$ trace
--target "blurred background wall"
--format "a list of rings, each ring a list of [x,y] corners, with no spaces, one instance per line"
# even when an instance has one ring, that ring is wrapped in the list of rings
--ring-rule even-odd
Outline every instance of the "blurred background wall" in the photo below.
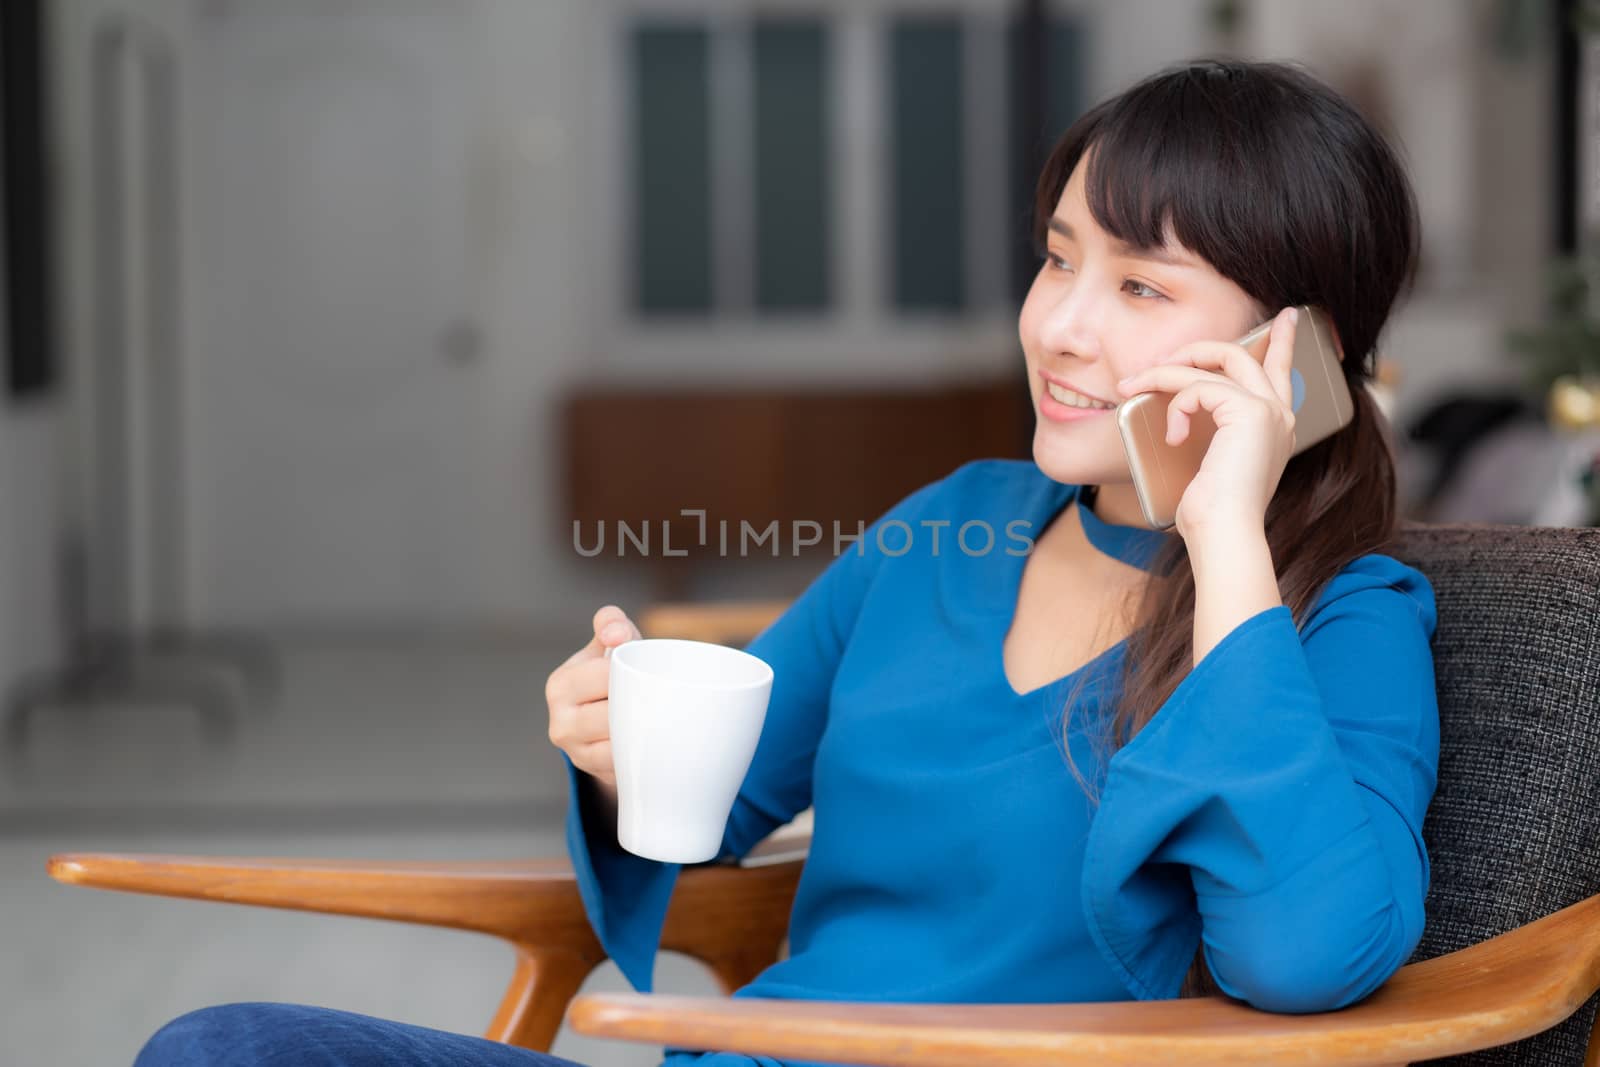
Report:
[[[1344,90],[1396,139],[1416,182],[1426,241],[1420,283],[1383,338],[1384,400],[1399,434],[1406,514],[1417,519],[1579,523],[1598,519],[1574,466],[1600,449],[1546,415],[1554,378],[1600,350],[1592,330],[1512,344],[1514,331],[1587,321],[1587,289],[1551,283],[1552,262],[1592,247],[1594,142],[1584,87],[1598,69],[1573,0],[1074,0],[27,0],[5,8],[8,401],[0,407],[0,733],[0,1034],[30,1062],[119,1063],[165,1017],[223,998],[308,1000],[473,1032],[486,1024],[506,962],[492,949],[415,931],[83,893],[47,882],[43,857],[67,847],[430,856],[558,854],[564,783],[544,735],[543,678],[582,642],[601,604],[793,595],[825,564],[826,549],[744,559],[583,556],[573,521],[673,519],[675,540],[694,527],[681,507],[734,519],[866,519],[970,454],[1026,455],[1031,426],[1016,334],[1016,308],[1034,270],[1025,230],[1037,161],[1082,109],[1172,61],[1213,52],[1300,61]],[[571,1042],[556,1051],[591,1062],[655,1062],[649,1053]],[[710,988],[692,967],[671,965],[666,988]],[[434,959],[422,975],[378,963]],[[1600,391],[1568,388],[1569,414]]]
[[[649,595],[636,569],[572,566],[560,410],[575,384],[905,388],[1019,377],[1014,312],[1032,264],[1017,252],[1032,174],[1018,124],[1024,9],[1013,4],[492,3],[61,2],[50,8],[57,45],[51,78],[62,315],[60,359],[86,390],[96,376],[97,154],[90,96],[97,53],[112,69],[123,176],[125,375],[115,402],[128,405],[124,510],[96,503],[103,468],[77,471],[90,570],[121,552],[121,585],[124,614],[168,612],[223,625],[570,625],[566,604]],[[1081,108],[1168,61],[1207,50],[1299,58],[1349,91],[1402,143],[1419,189],[1426,245],[1422,287],[1391,328],[1384,353],[1399,371],[1396,419],[1413,413],[1446,383],[1508,376],[1503,330],[1541,315],[1552,226],[1551,24],[1537,4],[1367,3],[1335,13],[1309,4],[1170,2],[1055,5],[1045,17],[1042,129],[1052,138]],[[141,72],[156,59],[170,68],[174,156],[151,169],[153,106]],[[151,311],[140,271],[165,264],[166,335],[140,332]],[[150,174],[176,188],[170,228],[156,233],[142,202]],[[54,448],[80,448],[106,421],[91,409]],[[93,42],[120,29],[130,43],[108,56]],[[108,547],[102,528],[121,523],[121,542]],[[183,443],[161,455],[164,432]]]

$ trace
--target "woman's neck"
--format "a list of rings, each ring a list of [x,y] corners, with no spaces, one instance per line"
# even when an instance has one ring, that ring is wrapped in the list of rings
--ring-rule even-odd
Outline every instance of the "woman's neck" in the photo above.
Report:
[[[1111,483],[1085,487],[1089,508],[1101,521],[1109,524],[1138,527],[1144,529],[1155,529],[1145,520],[1135,487],[1131,483]]]

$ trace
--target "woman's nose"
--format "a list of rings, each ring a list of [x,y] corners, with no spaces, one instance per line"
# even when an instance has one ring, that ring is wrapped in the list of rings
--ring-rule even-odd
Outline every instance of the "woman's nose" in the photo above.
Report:
[[[1083,358],[1096,358],[1099,354],[1098,316],[1082,287],[1075,287],[1070,292],[1065,293],[1047,310],[1040,323],[1040,342],[1045,351],[1056,354],[1068,354]]]

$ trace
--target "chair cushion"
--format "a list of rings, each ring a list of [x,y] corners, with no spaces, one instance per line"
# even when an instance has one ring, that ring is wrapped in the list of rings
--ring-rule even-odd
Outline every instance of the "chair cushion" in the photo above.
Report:
[[[1550,914],[1600,891],[1600,529],[1404,522],[1388,554],[1423,571],[1434,587],[1439,619],[1433,645],[1441,722],[1439,786],[1423,827],[1432,869],[1424,934],[1412,962],[1456,951]],[[1539,1035],[1496,1049],[1429,1063],[1582,1065],[1599,996],[1561,1024]]]

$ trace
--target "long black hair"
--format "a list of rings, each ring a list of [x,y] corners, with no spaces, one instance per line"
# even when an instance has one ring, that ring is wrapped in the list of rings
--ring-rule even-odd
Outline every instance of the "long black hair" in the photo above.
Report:
[[[1289,460],[1264,520],[1282,596],[1299,626],[1322,588],[1350,560],[1389,545],[1395,531],[1397,508],[1392,432],[1366,387],[1375,374],[1377,339],[1398,297],[1415,281],[1420,232],[1414,192],[1398,154],[1350,102],[1298,65],[1204,58],[1166,68],[1086,112],[1054,146],[1037,184],[1033,237],[1042,250],[1049,220],[1075,167],[1087,157],[1086,196],[1090,213],[1105,231],[1144,250],[1164,245],[1167,231],[1256,301],[1263,318],[1289,305],[1316,304],[1329,311],[1344,352],[1343,370],[1356,406],[1351,425]],[[1183,539],[1173,537],[1158,556],[1133,612],[1117,705],[1094,741],[1102,762],[1153,718],[1192,667],[1195,589]],[[1199,951],[1179,995],[1218,992]],[[1070,715],[1089,673],[1083,671],[1066,706]],[[1097,789],[1073,766],[1073,772],[1093,799]]]

